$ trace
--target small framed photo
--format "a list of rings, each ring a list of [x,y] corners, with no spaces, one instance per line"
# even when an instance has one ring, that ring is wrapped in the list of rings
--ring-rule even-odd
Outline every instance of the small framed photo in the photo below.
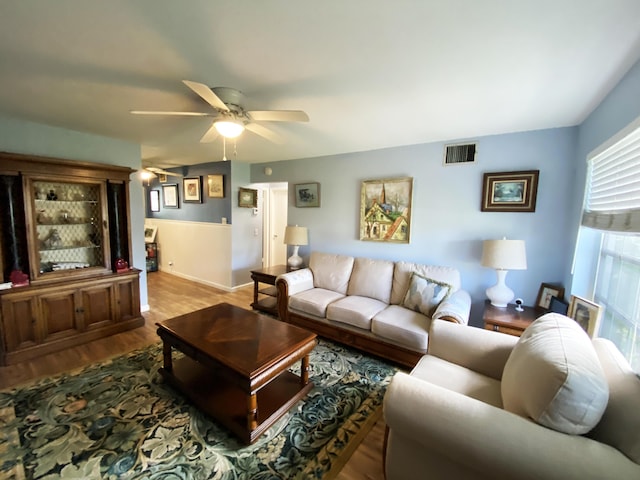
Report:
[[[248,208],[257,208],[257,190],[240,187],[238,197],[238,206]]]
[[[525,171],[490,173],[485,173],[483,177],[482,200],[481,211],[488,212],[535,212],[539,170],[532,170],[530,171]]]
[[[201,175],[196,177],[187,177],[183,178],[184,200],[185,203],[202,203],[202,179]]]
[[[552,297],[556,297],[560,299],[564,298],[564,287],[548,283],[542,283],[539,290],[535,306],[539,309],[545,310],[549,310],[550,306],[550,302]]]
[[[297,184],[295,186],[295,207],[320,207],[320,184],[316,182],[311,183]]]
[[[144,230],[145,243],[153,243],[155,240],[156,235],[158,227],[156,226],[150,225],[146,225],[145,223]]]
[[[159,175],[158,173],[158,178],[160,183],[167,183],[167,175],[165,174],[160,173]]]
[[[149,193],[149,207],[151,212],[159,212],[160,210],[160,194],[159,190],[150,190]]]
[[[568,312],[569,303],[557,297],[553,296],[550,300],[548,311],[548,313],[558,313],[566,316]]]
[[[162,185],[163,197],[163,208],[179,208],[178,184],[166,184]]]
[[[568,316],[576,321],[588,334],[591,338],[595,337],[598,330],[600,320],[602,312],[602,307],[599,305],[593,302],[578,296],[572,295],[568,310]]]
[[[207,179],[208,197],[213,198],[224,198],[224,181],[223,183],[224,176],[220,174],[214,175],[208,175]]]

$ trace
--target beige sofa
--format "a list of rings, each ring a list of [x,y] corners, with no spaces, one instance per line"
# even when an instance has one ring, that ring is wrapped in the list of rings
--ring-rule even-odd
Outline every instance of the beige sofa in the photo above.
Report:
[[[365,258],[317,252],[312,252],[308,268],[294,271],[281,275],[276,279],[278,310],[281,320],[301,326],[320,335],[411,367],[426,353],[429,327],[433,317],[464,324],[468,323],[471,300],[468,293],[460,288],[460,274],[455,268]]]
[[[428,354],[421,359],[410,375],[402,372],[395,375],[385,395],[384,413],[388,431],[385,459],[386,480],[423,478],[436,479],[550,479],[565,480],[640,479],[640,380],[613,344],[605,339],[590,339],[573,320],[558,314],[547,314],[534,322],[519,339],[505,334],[438,321],[433,322],[430,336]]]

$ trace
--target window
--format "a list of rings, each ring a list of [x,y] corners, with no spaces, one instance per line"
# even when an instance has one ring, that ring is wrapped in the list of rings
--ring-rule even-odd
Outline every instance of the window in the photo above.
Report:
[[[594,298],[597,303],[604,306],[604,311],[598,335],[613,341],[622,353],[629,361],[635,371],[640,373],[640,234],[621,234],[608,232],[603,234],[599,262]]]
[[[636,371],[640,371],[640,117],[629,126],[588,157],[588,173],[582,222],[582,227],[596,232],[591,237],[601,240],[592,243],[592,250],[599,249],[595,274],[594,300],[605,308],[597,335],[612,340]]]

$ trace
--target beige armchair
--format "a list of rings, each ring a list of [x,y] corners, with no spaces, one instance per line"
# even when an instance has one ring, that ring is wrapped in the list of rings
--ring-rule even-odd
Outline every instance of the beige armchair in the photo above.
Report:
[[[384,398],[384,414],[388,429],[385,457],[386,480],[427,478],[433,479],[640,479],[640,380],[612,343],[603,339],[590,340],[572,319],[556,314],[550,314],[540,318],[527,329],[521,338],[438,320],[432,323],[427,354],[419,362],[410,374],[399,372],[393,379]]]

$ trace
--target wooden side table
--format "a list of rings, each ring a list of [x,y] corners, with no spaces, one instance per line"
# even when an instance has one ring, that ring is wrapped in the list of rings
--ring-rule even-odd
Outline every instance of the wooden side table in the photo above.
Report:
[[[278,265],[270,267],[251,271],[251,277],[254,282],[254,294],[251,306],[254,310],[258,310],[278,316],[277,307],[277,303],[275,282],[278,275],[283,274],[291,270],[285,265]],[[260,289],[259,283],[267,284],[268,286]]]
[[[523,306],[524,311],[520,312],[515,310],[515,305],[510,304],[505,308],[496,307],[492,305],[489,300],[486,300],[483,314],[484,328],[490,330],[501,332],[516,336],[521,336],[522,332],[542,313],[533,307]]]

